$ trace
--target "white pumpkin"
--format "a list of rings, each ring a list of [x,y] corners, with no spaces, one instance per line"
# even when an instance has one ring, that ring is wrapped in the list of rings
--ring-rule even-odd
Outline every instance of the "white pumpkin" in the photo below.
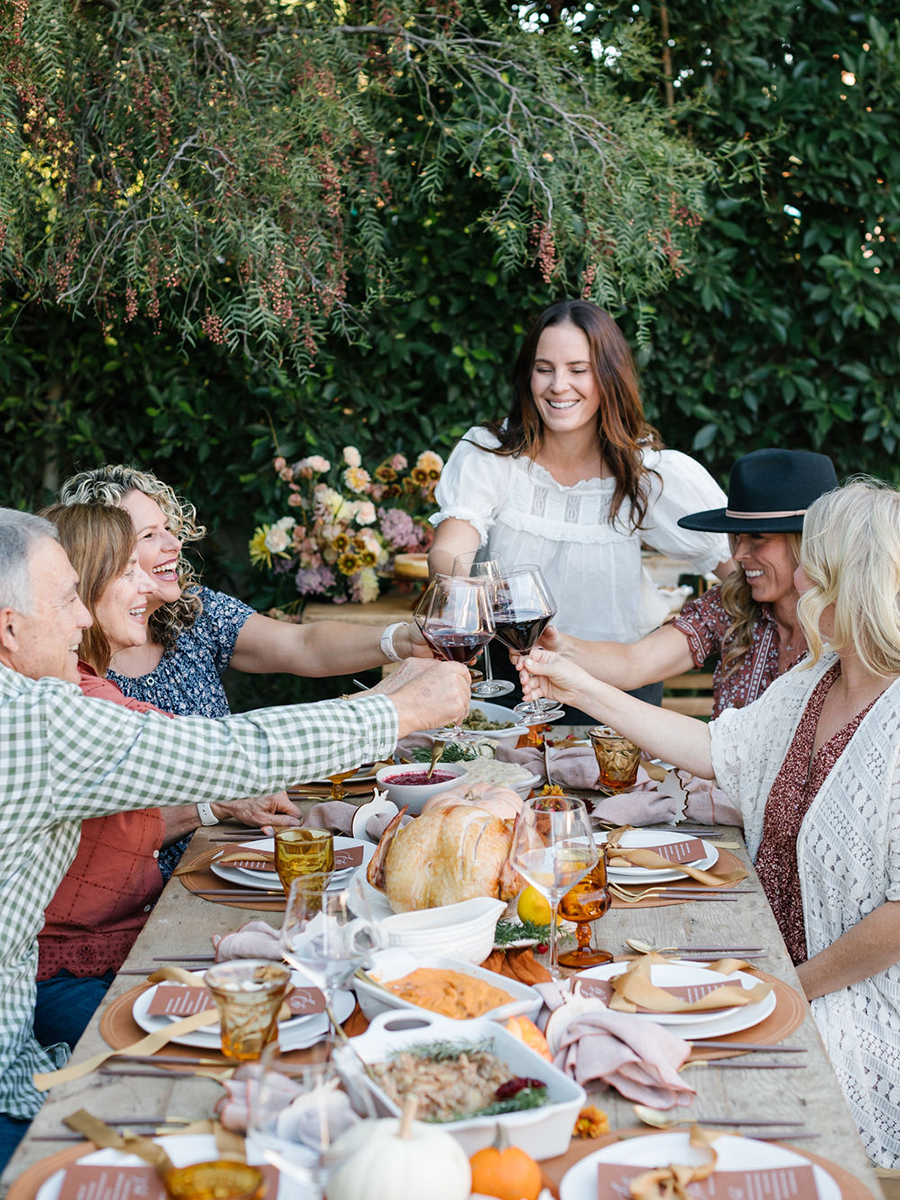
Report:
[[[426,1195],[431,1200],[469,1200],[471,1189],[471,1170],[468,1158],[459,1143],[448,1133],[430,1124],[415,1121],[416,1099],[409,1096],[401,1119],[366,1120],[348,1130],[337,1139],[325,1156],[326,1163],[338,1163],[329,1176],[327,1187],[327,1200],[419,1200]]]

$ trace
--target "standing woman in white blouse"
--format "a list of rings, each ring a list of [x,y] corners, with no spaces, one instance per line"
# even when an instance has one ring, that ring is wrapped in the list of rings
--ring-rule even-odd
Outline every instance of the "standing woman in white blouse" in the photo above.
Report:
[[[660,624],[668,611],[641,565],[641,541],[670,557],[689,560],[698,574],[713,570],[723,579],[733,567],[726,536],[680,529],[677,519],[700,508],[722,507],[726,496],[705,469],[685,454],[662,448],[657,431],[645,421],[634,362],[629,347],[614,321],[595,305],[582,299],[557,302],[542,312],[527,335],[514,368],[512,404],[505,420],[471,428],[450,456],[435,493],[441,510],[430,519],[438,528],[429,559],[431,571],[450,571],[454,556],[481,548],[479,557],[499,558],[507,568],[532,562],[540,566],[559,608],[554,623],[563,632],[587,639],[633,642]]]

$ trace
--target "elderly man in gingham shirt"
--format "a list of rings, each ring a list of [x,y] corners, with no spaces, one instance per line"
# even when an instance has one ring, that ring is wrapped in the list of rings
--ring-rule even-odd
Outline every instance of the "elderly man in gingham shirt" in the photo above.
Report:
[[[458,664],[410,664],[405,670],[412,678],[386,694],[269,710],[219,720],[134,713],[108,701],[85,698],[77,687],[77,643],[92,620],[76,594],[77,577],[50,524],[36,517],[0,508],[0,1068],[0,1170],[42,1102],[31,1075],[63,1066],[69,1049],[61,1044],[44,1049],[32,1035],[37,944],[44,909],[77,851],[81,820],[115,811],[266,794],[302,778],[320,777],[389,755],[399,735],[463,717],[469,700],[469,676]]]

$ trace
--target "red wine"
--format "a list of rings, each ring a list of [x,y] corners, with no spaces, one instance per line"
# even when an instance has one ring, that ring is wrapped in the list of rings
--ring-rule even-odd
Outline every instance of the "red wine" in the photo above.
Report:
[[[482,647],[494,636],[487,632],[463,632],[451,630],[429,630],[427,634],[423,633],[430,645],[446,659],[466,664],[474,660]]]
[[[496,637],[509,648],[520,653],[526,652],[537,642],[554,613],[538,614],[519,613],[511,620],[495,614],[495,627]]]

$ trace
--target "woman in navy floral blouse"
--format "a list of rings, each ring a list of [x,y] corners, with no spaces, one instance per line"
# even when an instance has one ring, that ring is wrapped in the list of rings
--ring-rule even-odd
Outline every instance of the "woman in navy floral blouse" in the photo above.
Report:
[[[206,529],[197,523],[195,509],[152,473],[120,465],[106,465],[77,474],[62,485],[61,503],[104,503],[126,509],[135,525],[140,565],[154,580],[155,590],[147,597],[149,634],[146,644],[115,654],[107,674],[126,696],[153,704],[175,715],[228,716],[229,708],[221,677],[228,666],[247,673],[287,673],[312,677],[340,675],[372,668],[413,655],[432,657],[413,623],[393,627],[391,631],[337,621],[300,625],[267,618],[235,598],[200,585],[182,551],[184,545],[202,539]],[[159,862],[164,875],[169,875],[186,847],[186,840],[169,848]]]

